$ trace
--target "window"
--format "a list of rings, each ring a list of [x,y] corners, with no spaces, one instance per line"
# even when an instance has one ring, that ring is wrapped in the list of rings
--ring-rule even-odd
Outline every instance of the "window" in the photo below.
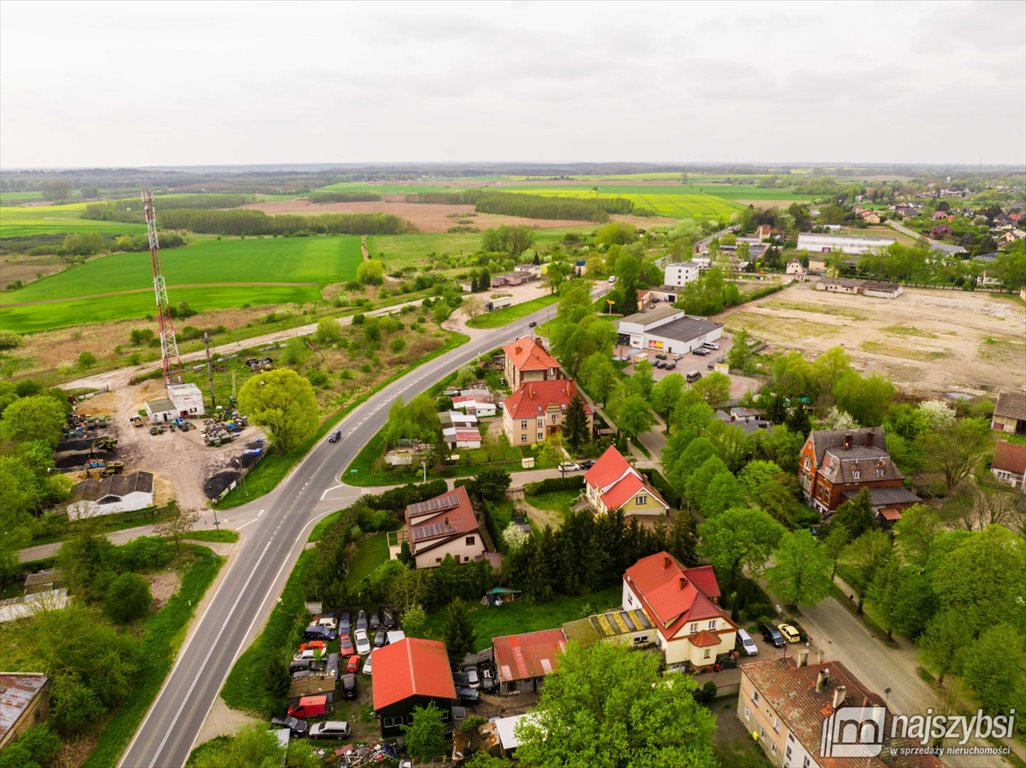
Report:
[[[522,443],[526,443],[528,441],[528,437],[526,433],[522,433],[521,436],[521,441]]]
[[[537,439],[539,440],[543,440],[544,438],[544,432],[540,431],[538,432],[537,433]]]
[[[466,538],[466,545],[474,545],[475,543],[475,537],[473,536],[469,536],[467,537]]]
[[[765,739],[766,735],[766,731],[764,727],[760,729],[760,739]]]
[[[776,744],[775,743],[771,743],[771,752],[775,754],[777,750]]]
[[[641,506],[647,504],[647,496],[643,494],[636,497],[635,501],[637,505]]]
[[[703,658],[708,660],[711,656],[711,649],[707,647],[704,651],[704,655]]]
[[[709,630],[715,630],[717,626],[717,621],[714,619],[709,622],[708,627]]]
[[[698,624],[696,623],[691,623],[689,633],[692,634],[696,633],[698,630]]]
[[[750,720],[750,709],[746,706],[744,709],[744,716],[746,720]]]
[[[470,561],[470,557],[468,556],[464,556],[464,563],[466,563]]]
[[[557,422],[557,415],[553,414],[551,417],[551,420],[552,424],[556,424]]]
[[[877,467],[875,471],[877,477],[884,477],[885,472],[883,467]]]
[[[802,768],[809,768],[810,764],[810,758],[809,756],[805,756],[803,760]]]
[[[754,704],[758,704],[759,702],[759,696],[758,692],[753,690],[752,694],[751,699]]]
[[[860,471],[857,467],[856,469],[853,469],[852,473],[853,479],[857,480],[860,479],[860,475],[861,475]]]
[[[804,467],[806,470],[810,469],[811,463],[811,458],[807,455],[804,460]]]
[[[521,423],[521,429],[525,431],[528,427],[528,423],[526,420],[522,420]]]
[[[441,562],[441,558],[439,557],[437,557],[435,562],[437,563],[435,564],[440,564]]]
[[[773,726],[773,730],[778,733],[779,733],[780,727],[780,723],[779,718],[775,717],[774,719]]]
[[[786,747],[785,756],[786,758],[785,762],[788,763],[790,762],[792,754],[792,750],[791,746]]]

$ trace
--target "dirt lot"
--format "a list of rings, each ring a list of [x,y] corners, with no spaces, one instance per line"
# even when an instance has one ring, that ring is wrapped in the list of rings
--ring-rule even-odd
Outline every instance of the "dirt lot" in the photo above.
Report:
[[[1001,389],[1019,389],[1026,378],[1026,311],[1013,300],[993,295],[941,290],[906,289],[903,295],[893,300],[815,291],[809,282],[723,313],[716,318],[734,332],[745,327],[753,336],[765,340],[772,350],[797,349],[812,357],[836,345],[844,348],[861,371],[885,373],[901,388],[925,394],[956,392],[978,395]]]
[[[59,272],[67,267],[67,262],[57,257],[47,256],[20,256],[0,256],[0,290],[6,289],[12,283],[19,281],[26,285],[42,277]]]
[[[411,221],[423,233],[446,233],[451,227],[462,226],[473,227],[482,231],[503,225],[521,225],[536,228],[562,228],[588,226],[593,223],[570,220],[531,219],[519,217],[475,212],[473,205],[452,205],[420,203],[407,203],[402,195],[390,195],[379,201],[313,204],[304,199],[298,199],[261,203],[244,206],[249,209],[259,210],[272,215],[285,213],[294,214],[349,213],[389,213]],[[656,217],[610,216],[611,220],[628,222],[643,227],[674,224],[676,220]]]

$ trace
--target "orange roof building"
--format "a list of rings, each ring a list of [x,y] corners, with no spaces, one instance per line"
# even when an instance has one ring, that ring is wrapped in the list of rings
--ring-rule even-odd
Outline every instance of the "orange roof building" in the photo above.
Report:
[[[622,509],[625,516],[663,517],[669,512],[669,506],[640,473],[623,456],[615,447],[610,446],[605,452],[585,474],[585,497],[596,513],[602,514]]]
[[[558,657],[566,650],[567,638],[562,629],[552,629],[515,635],[493,638],[492,645],[501,693],[513,693],[538,690],[538,685],[544,677],[554,671],[558,664]]]
[[[511,446],[528,445],[541,442],[554,433],[560,433],[570,401],[579,391],[574,380],[560,379],[526,382],[503,402],[503,429]],[[593,422],[593,411],[586,401],[584,406],[590,435]]]
[[[443,711],[443,721],[449,722],[451,708],[456,699],[455,687],[445,644],[439,641],[411,638],[406,638],[398,642],[374,650],[372,671],[373,704],[376,717],[380,720],[381,734],[385,737],[402,735],[401,726],[412,722],[413,707],[424,707],[433,702]]]
[[[523,337],[504,347],[505,363],[504,368],[506,380],[513,391],[517,391],[525,382],[557,379],[562,377],[562,371],[558,363],[545,348],[540,338]]]
[[[994,457],[992,463],[992,473],[1000,480],[1026,493],[1026,446],[1010,443],[1006,441],[999,441],[996,446]]]
[[[706,667],[715,664],[716,656],[734,649],[737,627],[717,604],[720,590],[710,566],[686,568],[668,552],[661,552],[639,560],[625,572],[623,582],[623,610],[642,610],[656,629],[655,638],[657,644],[665,654],[667,666]]]

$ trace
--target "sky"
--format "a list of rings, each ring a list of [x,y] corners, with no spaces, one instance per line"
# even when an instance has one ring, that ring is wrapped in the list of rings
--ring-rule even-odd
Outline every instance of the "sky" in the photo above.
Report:
[[[0,165],[7,168],[287,163],[458,162],[808,162],[1026,164],[1026,2],[897,2],[549,3],[115,2],[4,2],[0,3]]]

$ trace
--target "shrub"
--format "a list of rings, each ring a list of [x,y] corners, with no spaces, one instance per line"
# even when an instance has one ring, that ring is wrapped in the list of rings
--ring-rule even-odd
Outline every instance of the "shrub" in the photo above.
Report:
[[[160,569],[172,560],[172,552],[167,542],[162,538],[155,536],[142,536],[116,548],[116,556],[122,569],[126,571],[140,571]]]
[[[104,612],[114,621],[118,623],[126,623],[142,617],[148,613],[152,600],[148,582],[144,577],[133,573],[126,573],[115,578],[108,587],[104,604]]]
[[[578,490],[584,488],[584,480],[583,475],[574,475],[561,478],[549,478],[536,482],[528,483],[524,485],[524,490],[526,495],[537,495],[550,492],[568,490]]]

